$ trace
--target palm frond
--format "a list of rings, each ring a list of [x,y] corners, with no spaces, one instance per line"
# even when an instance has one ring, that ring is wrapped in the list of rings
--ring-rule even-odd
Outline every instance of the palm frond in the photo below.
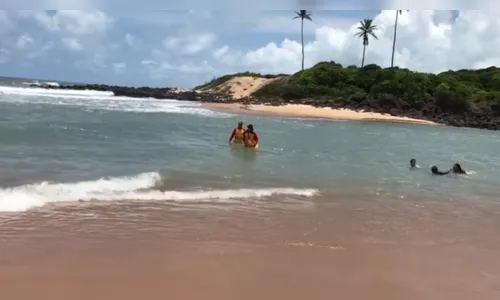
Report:
[[[299,11],[295,11],[293,12],[297,15],[292,19],[306,19],[312,21],[311,13],[306,10],[301,10]]]

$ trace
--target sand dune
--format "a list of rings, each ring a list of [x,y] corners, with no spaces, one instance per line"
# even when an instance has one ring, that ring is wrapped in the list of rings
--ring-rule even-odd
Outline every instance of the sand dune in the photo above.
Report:
[[[238,99],[250,96],[253,93],[262,87],[280,78],[280,77],[270,79],[266,78],[246,76],[239,77],[235,77],[219,85],[209,89],[200,89],[206,91],[225,92],[229,92],[233,98]]]

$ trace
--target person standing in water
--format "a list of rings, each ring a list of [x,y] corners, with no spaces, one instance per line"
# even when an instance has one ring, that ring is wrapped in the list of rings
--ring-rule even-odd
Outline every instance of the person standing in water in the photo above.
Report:
[[[246,148],[256,148],[258,147],[259,139],[257,133],[255,132],[252,124],[247,125],[247,129],[244,134],[244,144]]]
[[[234,128],[230,137],[229,138],[229,143],[241,144],[245,143],[244,142],[245,129],[243,127],[243,122],[239,122],[236,128]]]

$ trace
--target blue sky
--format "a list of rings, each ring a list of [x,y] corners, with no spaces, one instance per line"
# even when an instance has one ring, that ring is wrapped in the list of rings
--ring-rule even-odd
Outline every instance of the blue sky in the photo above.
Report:
[[[203,10],[118,12],[105,10],[16,11],[8,10],[0,11],[0,75],[110,84],[191,87],[221,74],[245,71],[268,73],[293,73],[300,69],[300,20],[293,20],[293,10],[240,10],[236,12],[227,10]],[[400,66],[430,72],[437,72],[453,68],[476,68],[500,63],[500,52],[492,49],[500,49],[499,14],[486,11],[426,11],[406,11],[400,18],[396,63]],[[350,11],[326,11],[312,10],[313,22],[305,23],[306,65],[310,66],[322,60],[332,60],[345,64],[361,64],[362,42],[353,37],[358,22],[364,18],[372,18],[379,27],[377,34],[380,39],[371,41],[367,51],[366,62],[389,66],[395,11],[366,10]],[[471,46],[464,49],[464,43]]]

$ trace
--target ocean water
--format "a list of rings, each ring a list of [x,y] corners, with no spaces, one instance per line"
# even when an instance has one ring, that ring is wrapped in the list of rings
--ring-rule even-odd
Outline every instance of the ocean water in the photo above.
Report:
[[[78,206],[83,202],[105,202],[109,205],[118,205],[124,201],[169,202],[179,205],[208,204],[216,206],[231,203],[248,206],[271,202],[278,198],[313,206],[316,201],[349,201],[358,197],[378,201],[384,197],[403,201],[497,201],[500,190],[500,134],[496,132],[435,126],[281,118],[251,115],[242,115],[213,111],[195,102],[115,97],[109,92],[48,90],[13,85],[0,87],[0,213],[18,213],[65,204]],[[259,151],[233,150],[226,142],[231,131],[239,120],[254,126],[261,139]],[[460,162],[469,175],[431,176],[430,165],[436,165],[447,170],[454,162]],[[416,158],[419,169],[408,170],[409,158]]]

